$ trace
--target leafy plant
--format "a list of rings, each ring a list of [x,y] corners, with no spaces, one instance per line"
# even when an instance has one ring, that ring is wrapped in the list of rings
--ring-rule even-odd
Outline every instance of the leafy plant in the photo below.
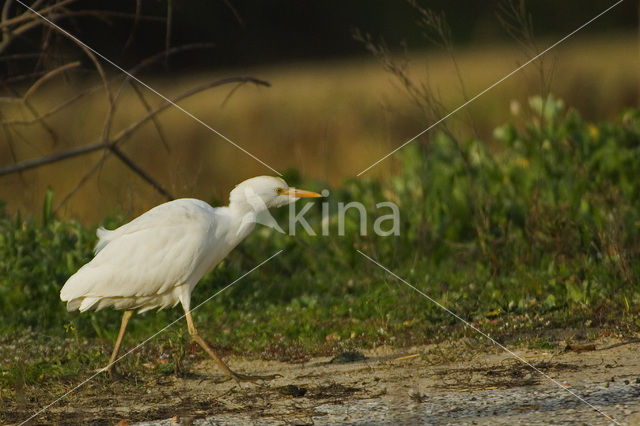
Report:
[[[362,250],[466,320],[477,322],[495,335],[548,327],[613,326],[637,331],[640,294],[638,286],[640,239],[640,179],[640,112],[625,110],[618,122],[589,123],[576,110],[566,108],[560,99],[548,97],[544,122],[518,115],[495,130],[495,140],[489,143],[474,139],[454,142],[444,131],[435,135],[431,143],[411,143],[402,152],[402,169],[389,181],[349,179],[331,190],[327,200],[314,204],[306,217],[318,233],[314,237],[299,229],[295,238],[260,226],[195,288],[194,304],[199,303],[280,249],[285,252],[198,309],[194,315],[201,332],[223,349],[283,359],[299,359],[305,353],[334,353],[347,345],[357,347],[382,343],[413,344],[470,334],[456,319],[359,255],[355,249]],[[58,294],[66,279],[91,258],[95,239],[93,228],[56,218],[50,211],[52,193],[46,195],[42,221],[0,210],[0,323],[5,336],[66,335],[65,346],[84,347],[84,339],[97,337],[104,349],[90,354],[83,350],[77,354],[96,366],[105,362],[119,325],[119,313],[112,310],[85,313],[67,312]],[[400,212],[400,236],[360,235],[359,214],[346,214],[344,236],[337,235],[337,202],[362,201],[370,221],[377,215],[376,203],[389,200],[398,204]],[[142,340],[182,314],[178,308],[133,317],[124,345]],[[23,374],[30,380],[53,368],[51,360],[37,365],[25,366]],[[155,344],[173,349],[185,339],[162,334]],[[330,235],[321,235],[322,202],[328,202]],[[320,191],[324,183],[300,180],[299,185]],[[180,371],[184,354],[176,351],[173,367]],[[84,362],[72,356],[63,372]],[[104,220],[111,228],[125,221],[117,217]],[[288,211],[275,211],[283,225]],[[19,373],[11,366],[9,378]],[[540,103],[533,97],[532,108]]]

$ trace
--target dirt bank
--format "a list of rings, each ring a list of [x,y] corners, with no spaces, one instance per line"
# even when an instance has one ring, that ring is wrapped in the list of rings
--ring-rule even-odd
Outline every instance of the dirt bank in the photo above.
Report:
[[[130,422],[226,424],[250,423],[263,424],[385,423],[389,422],[420,423],[561,423],[611,424],[609,416],[624,424],[640,424],[640,343],[607,339],[573,344],[574,350],[514,350],[517,354],[541,371],[535,371],[495,347],[472,348],[464,342],[400,349],[386,347],[361,352],[364,358],[356,353],[337,358],[315,358],[303,363],[287,363],[271,361],[230,359],[229,363],[238,371],[252,373],[278,373],[283,376],[261,385],[219,382],[222,377],[209,361],[194,363],[183,376],[151,374],[95,380],[72,393],[33,421],[39,423],[101,423],[112,424],[124,419]],[[36,410],[27,397],[22,407],[6,407],[9,421],[20,422]],[[599,409],[601,414],[549,379],[571,388],[573,392]]]

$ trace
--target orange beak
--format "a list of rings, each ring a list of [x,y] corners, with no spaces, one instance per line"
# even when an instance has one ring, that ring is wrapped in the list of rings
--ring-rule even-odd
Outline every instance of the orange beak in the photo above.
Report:
[[[289,197],[302,198],[318,198],[322,197],[322,195],[318,193],[304,190],[296,189],[289,189],[285,191],[284,190],[284,194],[291,196]]]

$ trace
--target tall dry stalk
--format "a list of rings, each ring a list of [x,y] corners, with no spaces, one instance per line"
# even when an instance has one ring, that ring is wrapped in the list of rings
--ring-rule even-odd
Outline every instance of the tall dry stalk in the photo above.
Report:
[[[438,91],[429,84],[429,75],[419,81],[410,76],[408,69],[410,63],[407,52],[406,46],[404,46],[404,55],[399,58],[394,55],[383,40],[376,42],[370,34],[364,34],[357,30],[352,34],[356,40],[361,42],[367,50],[380,60],[385,70],[394,76],[414,103],[419,107],[426,119],[430,122],[436,122],[448,113],[449,109],[445,105]],[[408,0],[410,4],[418,14],[417,24],[422,28],[425,39],[435,46],[445,51],[452,62],[457,78],[460,92],[466,102],[470,99],[464,81],[463,74],[456,57],[451,31],[444,14],[423,7],[413,0]],[[483,255],[491,257],[488,237],[490,225],[489,217],[487,213],[489,199],[471,190],[469,194],[469,204],[473,214],[474,226]],[[452,131],[447,122],[443,121],[436,127],[447,136],[454,146],[463,163],[467,179],[471,188],[476,187],[475,179],[473,175],[471,163],[468,153],[459,137]],[[474,122],[468,109],[465,113],[473,132],[477,135]],[[423,148],[428,149],[428,141]]]
[[[173,195],[155,178],[121,150],[122,144],[145,125],[151,123],[163,148],[169,150],[166,134],[157,115],[171,107],[171,103],[165,102],[155,107],[148,101],[149,92],[132,78],[151,66],[161,61],[167,66],[169,57],[177,53],[197,49],[209,49],[213,44],[205,43],[171,47],[171,37],[173,1],[168,1],[166,16],[151,16],[142,14],[142,1],[137,0],[133,13],[91,9],[90,2],[78,0],[35,0],[30,2],[30,6],[37,14],[13,0],[6,0],[0,13],[0,63],[6,63],[7,73],[0,77],[0,82],[6,94],[0,97],[0,106],[11,104],[30,112],[31,119],[8,119],[0,108],[0,123],[11,157],[11,163],[0,167],[0,176],[32,169],[101,150],[104,154],[63,198],[56,211],[66,204],[77,192],[102,166],[107,158],[112,155],[119,159],[128,169],[149,184],[166,199],[172,199]],[[143,60],[128,70],[128,74],[110,72],[110,66],[74,37],[59,29],[56,25],[68,26],[80,18],[111,22],[116,19],[132,20],[132,30],[122,50],[132,44],[137,26],[143,20],[165,23],[165,49]],[[102,128],[94,140],[80,146],[30,159],[17,158],[14,135],[20,135],[20,128],[40,126],[48,133],[53,149],[65,137],[54,132],[48,122],[83,98],[101,93],[107,106]],[[39,112],[29,99],[47,82],[72,77],[74,72],[87,77],[87,73],[96,77],[99,83],[63,100],[47,111]],[[122,96],[126,88],[131,88],[146,112],[145,116],[132,119],[129,125],[116,135],[112,135],[114,114],[123,101]],[[179,94],[172,99],[174,103],[199,94],[212,88],[230,84],[241,85],[247,83],[268,86],[267,82],[251,77],[230,77],[205,83]],[[38,52],[25,51],[24,39],[35,40],[39,30],[39,41]],[[83,55],[91,66],[88,70],[82,66],[80,60],[69,58]]]

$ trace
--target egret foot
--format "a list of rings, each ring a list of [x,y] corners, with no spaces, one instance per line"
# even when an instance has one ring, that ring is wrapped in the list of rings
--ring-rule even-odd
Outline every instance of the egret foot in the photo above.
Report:
[[[227,379],[222,381],[223,382],[230,380],[235,380],[238,384],[241,382],[249,382],[256,383],[259,381],[263,381],[272,380],[278,377],[283,377],[279,374],[267,375],[246,375],[232,371],[215,353],[211,347],[207,344],[205,340],[200,337],[196,329],[192,319],[191,312],[187,309],[185,309],[185,315],[188,327],[188,329],[193,341],[200,345],[205,351],[219,367],[223,373],[227,376]]]
[[[94,373],[99,373],[106,372],[109,377],[113,376],[112,375],[112,370],[113,364],[110,364],[106,366],[101,368],[99,368],[94,370]]]

